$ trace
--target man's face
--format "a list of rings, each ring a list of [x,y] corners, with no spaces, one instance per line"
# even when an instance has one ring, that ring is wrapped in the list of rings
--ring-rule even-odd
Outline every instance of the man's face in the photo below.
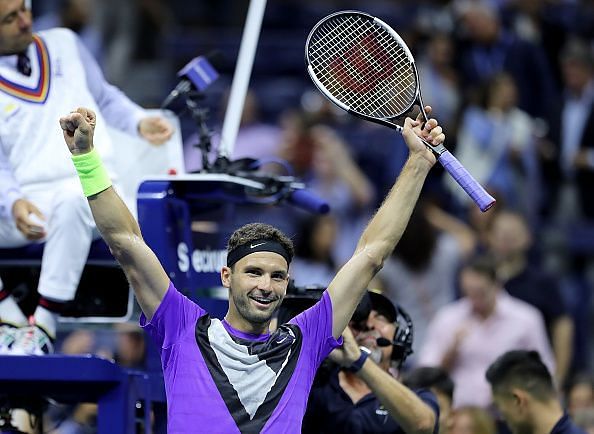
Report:
[[[591,67],[579,61],[571,59],[573,60],[566,60],[562,62],[561,67],[563,77],[566,87],[572,92],[578,94],[582,92],[592,78],[593,73]]]
[[[230,311],[234,310],[245,320],[250,324],[259,325],[268,323],[275,312],[280,306],[285,295],[288,283],[288,268],[285,260],[280,254],[269,252],[257,252],[248,255],[239,260],[233,267],[233,271],[225,266],[222,272],[223,286],[230,288]]]
[[[467,297],[471,304],[473,312],[477,315],[484,317],[490,316],[495,306],[498,287],[495,282],[491,281],[488,277],[471,269],[466,269],[461,272],[460,283],[463,294]]]
[[[376,310],[371,310],[367,320],[358,324],[351,324],[351,329],[352,329],[357,342],[360,346],[364,346],[372,351],[378,348],[377,343],[377,338],[382,337],[392,342],[394,338],[396,330],[396,325],[388,320],[385,316],[380,314]],[[380,347],[382,355],[381,360],[383,362],[389,361],[391,357],[393,348],[391,345],[384,347]]]
[[[527,413],[525,410],[525,403],[522,402],[522,399],[510,392],[501,392],[497,393],[493,393],[493,397],[494,403],[502,417],[509,427],[513,434],[532,434],[531,426],[527,419]]]
[[[522,255],[527,251],[530,246],[530,234],[526,225],[523,220],[519,216],[507,213],[504,213],[494,218],[493,224],[489,232],[489,243],[491,251],[499,261],[511,258],[518,255]]]
[[[32,33],[32,18],[31,11],[27,9],[24,0],[0,0],[0,55],[8,55],[17,54],[24,51],[33,40]]]

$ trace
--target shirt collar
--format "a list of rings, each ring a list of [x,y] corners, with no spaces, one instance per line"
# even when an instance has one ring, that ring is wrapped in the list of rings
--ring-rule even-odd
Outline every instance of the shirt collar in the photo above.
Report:
[[[0,56],[0,66],[3,66],[12,68],[16,70],[17,66],[17,60],[18,56],[16,55],[7,55],[3,56]]]
[[[16,70],[17,66],[18,54],[12,55],[0,55],[0,66],[10,67]],[[32,63],[36,57],[34,46],[33,42],[27,48],[26,53]]]

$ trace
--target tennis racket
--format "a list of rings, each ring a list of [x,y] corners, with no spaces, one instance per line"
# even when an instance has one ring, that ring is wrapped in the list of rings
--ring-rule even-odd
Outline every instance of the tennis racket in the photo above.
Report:
[[[335,104],[349,113],[369,121],[384,125],[402,132],[402,127],[394,122],[407,114],[415,105],[419,106],[425,121],[428,120],[421,97],[418,75],[413,56],[402,38],[387,24],[375,17],[365,13],[348,10],[334,13],[324,18],[313,27],[306,41],[305,52],[308,73],[320,91]],[[435,146],[423,140],[430,150],[434,152],[439,162],[475,202],[484,213],[496,202],[450,152],[442,144]]]

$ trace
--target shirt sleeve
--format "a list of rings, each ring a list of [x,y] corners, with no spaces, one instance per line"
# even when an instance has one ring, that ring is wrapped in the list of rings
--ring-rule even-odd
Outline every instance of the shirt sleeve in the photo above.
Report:
[[[333,337],[332,330],[332,303],[328,292],[325,290],[320,301],[288,322],[295,324],[299,327],[303,334],[304,342],[308,341],[312,348],[317,349],[315,363],[315,367],[319,366],[332,350],[342,344],[342,337],[338,340]]]
[[[151,319],[148,321],[143,312],[140,317],[140,325],[152,338],[160,348],[166,348],[170,347],[179,341],[186,333],[194,331],[196,321],[202,316],[206,314],[206,311],[183,295],[177,290],[171,282],[167,291],[159,306]]]
[[[88,87],[107,123],[122,131],[138,137],[138,125],[141,119],[146,117],[146,112],[138,105],[133,102],[120,90],[107,82],[98,64],[79,38],[75,35],[77,39],[77,44],[82,64],[84,68]]]
[[[14,176],[12,168],[0,142],[0,218],[12,220],[12,208],[15,201],[23,197],[20,187]]]
[[[440,410],[438,401],[436,396],[430,391],[426,389],[419,389],[414,391],[421,400],[427,405],[431,408],[435,415],[435,423],[433,433],[436,434],[439,432],[439,424]]]
[[[526,330],[528,343],[527,341],[524,348],[533,349],[539,352],[543,362],[547,367],[551,373],[555,373],[555,360],[546,331],[545,325],[541,313],[534,308],[532,314],[526,316],[531,324],[527,324]]]

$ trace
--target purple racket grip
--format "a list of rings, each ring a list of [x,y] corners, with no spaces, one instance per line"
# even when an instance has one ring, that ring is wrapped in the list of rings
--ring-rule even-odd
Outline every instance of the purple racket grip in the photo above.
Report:
[[[293,204],[301,208],[314,213],[321,214],[325,214],[329,212],[330,208],[328,203],[311,192],[307,190],[303,189],[299,189],[291,192],[288,197],[288,201]]]
[[[495,200],[472,176],[462,165],[449,151],[445,151],[439,156],[438,160],[445,169],[474,201],[479,207],[482,212],[486,211],[494,205]]]

